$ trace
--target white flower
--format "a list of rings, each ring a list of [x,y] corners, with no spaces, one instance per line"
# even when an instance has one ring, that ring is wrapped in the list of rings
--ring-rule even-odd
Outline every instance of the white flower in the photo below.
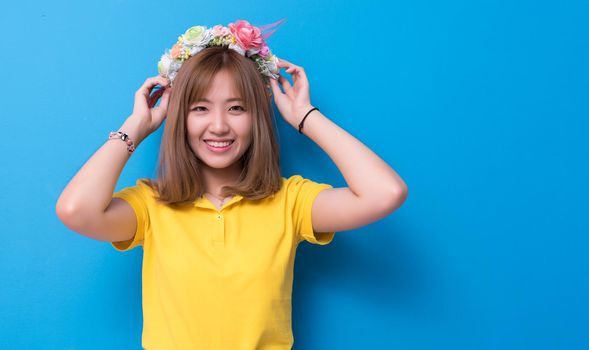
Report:
[[[173,82],[183,62],[176,60],[171,59],[168,69],[164,74],[164,76],[168,78],[171,82]]]
[[[182,64],[183,63],[177,60],[172,60],[172,62],[170,64],[170,72],[175,72],[179,70]]]
[[[261,50],[261,48],[251,48],[247,50],[245,55],[248,57],[250,57],[254,55],[259,53]]]
[[[276,55],[271,55],[268,60],[265,61],[266,65],[266,66],[273,77],[277,79],[278,77],[278,70],[279,72],[278,65],[278,59]]]
[[[238,45],[233,43],[228,46],[229,48],[234,50],[241,54],[243,56],[245,56],[245,50]]]
[[[206,47],[204,46],[191,46],[189,49],[190,56],[193,56],[204,49]]]
[[[166,53],[162,55],[159,62],[158,63],[158,71],[160,74],[167,75],[170,69],[170,66],[173,60],[170,56],[168,51]]]
[[[171,82],[173,82],[176,76],[177,72],[172,72],[168,77]]]

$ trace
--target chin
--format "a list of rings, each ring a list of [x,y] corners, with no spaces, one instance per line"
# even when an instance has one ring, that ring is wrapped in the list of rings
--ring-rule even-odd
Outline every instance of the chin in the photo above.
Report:
[[[208,161],[200,159],[205,166],[216,169],[223,169],[231,167],[235,162],[228,162],[222,161],[224,162],[214,161]]]

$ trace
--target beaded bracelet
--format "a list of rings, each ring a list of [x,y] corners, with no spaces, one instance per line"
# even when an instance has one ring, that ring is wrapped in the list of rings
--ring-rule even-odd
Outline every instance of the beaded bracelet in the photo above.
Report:
[[[120,131],[116,132],[112,131],[109,133],[109,137],[108,140],[115,139],[120,139],[123,141],[127,144],[127,149],[130,154],[135,150],[135,146],[133,141],[131,140],[127,134]]]

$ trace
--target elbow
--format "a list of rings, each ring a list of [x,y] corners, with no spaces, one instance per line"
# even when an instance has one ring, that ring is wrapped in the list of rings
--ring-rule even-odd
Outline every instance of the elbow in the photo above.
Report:
[[[62,221],[68,217],[72,212],[74,208],[73,207],[72,202],[67,200],[67,196],[63,193],[62,193],[57,200],[55,204],[55,212],[58,218]]]
[[[403,184],[394,188],[390,193],[388,197],[389,199],[387,208],[388,214],[396,210],[401,207],[406,200],[408,195],[408,189],[407,185],[403,183]]]
[[[67,223],[69,223],[74,215],[73,213],[74,211],[72,206],[62,202],[58,200],[58,201],[55,206],[55,211],[56,215],[62,223],[69,227],[71,226]]]
[[[403,204],[407,198],[408,194],[408,188],[405,186],[402,191],[398,194],[398,200],[399,206]]]
[[[78,218],[80,217],[79,210],[78,206],[70,202],[64,201],[60,199],[57,202],[55,206],[55,212],[60,221],[67,227],[73,230],[76,230],[78,226]]]

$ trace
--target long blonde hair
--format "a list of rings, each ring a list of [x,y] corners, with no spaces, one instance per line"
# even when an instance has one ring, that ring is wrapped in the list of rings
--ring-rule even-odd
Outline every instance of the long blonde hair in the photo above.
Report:
[[[228,69],[233,78],[236,89],[244,101],[244,108],[252,114],[252,142],[239,161],[243,169],[237,183],[232,186],[224,186],[221,190],[221,196],[226,196],[238,194],[248,199],[253,200],[264,198],[278,191],[281,187],[280,158],[273,113],[271,106],[271,95],[267,81],[257,69],[253,61],[226,47],[208,47],[184,62],[175,78],[169,101],[166,120],[160,147],[156,180],[141,179],[154,189],[160,203],[176,206],[190,204],[203,195],[205,191],[205,185],[201,171],[202,161],[198,159],[190,147],[187,137],[186,124],[186,116],[192,103],[204,97],[217,72],[223,69]]]

